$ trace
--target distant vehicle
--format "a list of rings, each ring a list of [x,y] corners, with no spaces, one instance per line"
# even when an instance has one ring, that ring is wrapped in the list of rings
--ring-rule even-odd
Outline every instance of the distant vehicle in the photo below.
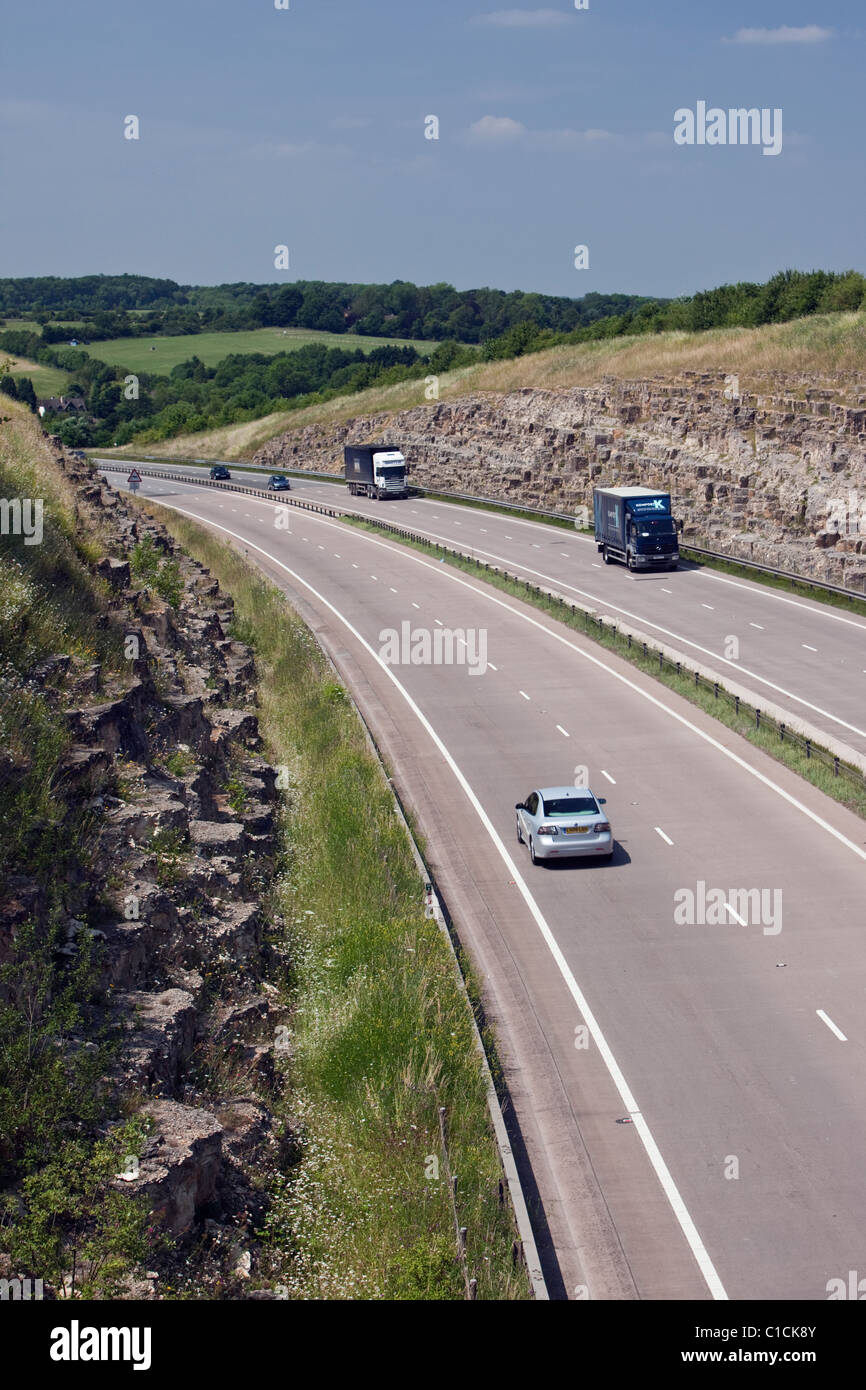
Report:
[[[213,480],[227,481],[231,479],[231,474],[226,466],[218,465],[211,467],[209,476]]]
[[[517,839],[520,844],[527,843],[532,863],[556,858],[573,857],[611,857],[614,851],[614,840],[610,824],[591,790],[572,785],[538,789],[530,793],[525,800],[515,805]]]
[[[607,565],[615,560],[624,561],[629,569],[676,570],[679,561],[678,524],[672,517],[670,493],[637,486],[593,490],[595,537],[598,551]]]
[[[74,449],[70,451],[73,458],[80,461],[86,461],[86,454],[81,450]]]
[[[402,498],[408,497],[407,466],[403,454],[391,445],[381,443],[362,446],[345,446],[344,452],[345,477],[350,495],[366,495],[378,500],[383,497]]]
[[[290,483],[284,474],[275,474],[270,477],[267,486],[268,490],[290,490]]]

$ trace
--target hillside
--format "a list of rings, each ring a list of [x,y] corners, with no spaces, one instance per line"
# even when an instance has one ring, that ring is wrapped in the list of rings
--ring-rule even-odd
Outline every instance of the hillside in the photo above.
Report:
[[[480,363],[442,374],[438,379],[439,400],[451,400],[477,393],[502,393],[530,389],[557,391],[596,384],[608,376],[623,380],[676,375],[685,371],[737,373],[743,390],[753,389],[766,372],[812,374],[844,395],[855,389],[866,364],[866,312],[852,312],[814,316],[752,329],[740,328],[625,336],[597,342],[564,345],[511,359]],[[419,379],[361,392],[295,411],[279,413],[195,435],[182,435],[147,446],[147,453],[167,457],[205,457],[232,460],[249,459],[268,442],[287,430],[300,430],[307,426],[343,423],[357,417],[407,409],[425,403],[425,382]],[[134,455],[141,450],[131,446],[117,452]]]

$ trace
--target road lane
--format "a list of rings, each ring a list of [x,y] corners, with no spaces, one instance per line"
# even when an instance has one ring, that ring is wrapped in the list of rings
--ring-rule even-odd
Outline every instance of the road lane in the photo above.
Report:
[[[492,673],[471,677],[465,666],[400,666],[400,679],[439,732],[505,844],[513,835],[513,802],[536,784],[569,780],[575,762],[586,761],[596,784],[603,768],[617,789],[608,805],[621,848],[616,864],[531,871],[515,849],[515,863],[583,989],[727,1290],[734,1297],[823,1297],[823,1280],[849,1268],[863,1234],[864,1180],[857,1170],[864,1139],[863,1047],[858,1024],[864,982],[857,928],[863,878],[863,826],[690,709],[681,723],[635,691],[653,684],[574,638],[553,640],[557,626],[420,556],[306,513],[292,513],[293,534],[273,532],[271,507],[251,502],[251,520],[220,518],[218,494],[193,489],[165,500],[237,530],[297,569],[376,647],[382,630],[405,619],[488,630]],[[492,849],[449,771],[418,735],[376,668],[296,584],[281,580],[312,616],[338,657],[362,671],[373,724],[403,750],[400,765],[448,899],[482,899],[481,951],[496,998],[521,995],[535,1019],[535,1075],[547,1051],[561,1094],[547,1098],[552,1118],[534,1121],[555,1158],[562,1210],[553,1216],[572,1234],[566,1264],[582,1270],[595,1296],[628,1296],[629,1278],[640,1297],[695,1297],[708,1292],[666,1197],[622,1113],[595,1050],[574,1047],[578,1014]],[[676,927],[673,894],[701,879],[712,886],[781,889],[785,924],[778,936],[734,925]],[[845,844],[690,730],[688,724],[712,730],[713,741],[742,755],[792,798],[808,798]],[[815,1015],[820,1007],[852,1040],[843,1047]],[[496,952],[511,962],[512,977],[497,979]],[[533,1024],[523,1016],[505,1026],[529,1034]],[[725,1178],[724,1165],[736,1157],[741,1177]],[[556,723],[570,730],[575,747],[565,745]],[[570,1109],[573,1134],[562,1136]]]

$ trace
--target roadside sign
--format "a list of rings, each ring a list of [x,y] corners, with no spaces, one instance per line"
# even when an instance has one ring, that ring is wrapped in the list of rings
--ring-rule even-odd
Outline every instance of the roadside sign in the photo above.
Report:
[[[141,476],[137,469],[133,469],[130,473],[127,480],[131,491],[136,492],[140,486],[141,480]]]

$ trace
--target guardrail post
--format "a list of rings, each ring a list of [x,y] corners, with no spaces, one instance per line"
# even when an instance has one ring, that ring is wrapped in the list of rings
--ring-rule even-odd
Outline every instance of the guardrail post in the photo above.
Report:
[[[756,719],[756,730],[760,730],[760,719],[761,713],[760,709],[756,709],[755,713]]]
[[[839,776],[840,765],[840,761],[838,756],[834,756],[834,776]]]
[[[811,739],[806,738],[805,742],[806,754],[808,761],[811,757]]]

